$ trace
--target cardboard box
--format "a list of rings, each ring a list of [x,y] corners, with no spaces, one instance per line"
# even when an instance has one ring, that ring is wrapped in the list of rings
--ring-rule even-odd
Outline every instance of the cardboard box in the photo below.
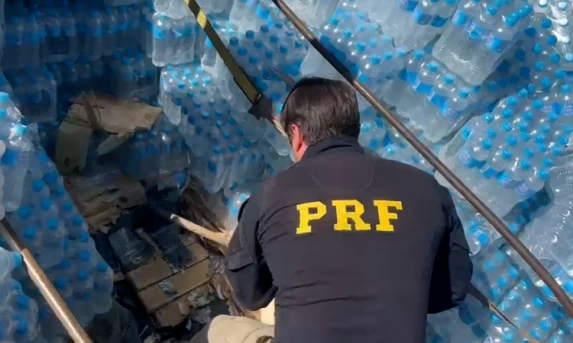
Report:
[[[213,291],[209,284],[205,284],[180,297],[179,299],[170,303],[156,311],[153,315],[157,323],[161,327],[175,326],[181,323],[187,319],[189,315],[194,309],[193,305],[195,302],[197,296],[207,294],[212,294]]]
[[[137,290],[141,290],[168,278],[174,274],[173,271],[165,260],[160,256],[156,256],[151,262],[143,266],[128,273],[127,277]],[[190,267],[207,259],[208,257],[208,252],[197,242],[187,245],[187,249],[190,251],[193,258],[187,266]]]
[[[181,272],[148,287],[138,292],[138,296],[148,311],[148,313],[152,313],[162,307],[167,305],[174,300],[178,299],[200,286],[210,281],[209,268],[209,260],[205,259]]]

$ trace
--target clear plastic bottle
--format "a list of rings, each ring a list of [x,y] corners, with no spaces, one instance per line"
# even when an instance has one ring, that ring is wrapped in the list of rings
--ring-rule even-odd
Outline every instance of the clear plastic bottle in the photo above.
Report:
[[[23,37],[25,24],[21,17],[15,16],[9,16],[6,20],[4,33],[5,37],[5,43],[6,47],[3,49],[2,66],[4,70],[15,69],[21,68],[23,59],[25,64],[25,59],[22,57],[25,52],[23,48],[24,44]]]
[[[106,313],[112,308],[113,276],[113,270],[103,261],[99,261],[96,266],[94,272],[94,289],[93,298],[94,314],[100,314]]]
[[[74,274],[73,285],[73,295],[72,310],[79,322],[83,325],[87,325],[92,319],[94,315],[94,309],[92,305],[93,301],[93,289],[94,287],[93,278],[87,270],[80,269]]]
[[[36,13],[32,13],[25,18],[22,43],[23,55],[20,60],[20,68],[26,67],[37,66],[41,63],[40,54],[40,44],[43,38],[44,31],[37,19],[38,15]]]
[[[24,181],[30,158],[30,153],[32,148],[32,144],[29,137],[27,127],[18,123],[12,129],[6,145],[6,151],[2,157],[1,164],[5,179],[4,190],[4,203],[6,211],[14,211],[19,207],[23,197]]]
[[[102,56],[108,56],[112,55],[118,45],[117,39],[122,37],[118,37],[117,10],[112,7],[105,7],[103,11],[102,18],[103,33],[102,38]]]

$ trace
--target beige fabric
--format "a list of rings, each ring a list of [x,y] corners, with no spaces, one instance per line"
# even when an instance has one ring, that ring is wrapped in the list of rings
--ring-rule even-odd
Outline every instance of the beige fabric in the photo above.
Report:
[[[265,324],[273,326],[275,325],[275,301],[273,298],[273,301],[266,307],[260,310],[259,311],[260,317],[260,321]]]
[[[244,317],[240,317],[220,315],[216,317],[196,335],[193,338],[190,343],[252,343],[269,342],[262,339],[267,336],[274,337],[274,327],[267,325],[255,320]]]

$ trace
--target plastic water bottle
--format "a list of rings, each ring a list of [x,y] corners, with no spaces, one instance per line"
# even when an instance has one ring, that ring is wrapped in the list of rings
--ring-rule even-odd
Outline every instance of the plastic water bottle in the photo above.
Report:
[[[103,40],[104,36],[104,22],[102,12],[96,9],[80,8],[77,9],[76,18],[78,30],[79,46],[79,54],[85,56],[90,61],[98,60],[103,54],[104,46],[105,44]]]
[[[332,1],[325,0],[311,1],[291,0],[286,2],[289,7],[308,25],[313,28],[317,28],[332,16],[340,0]]]
[[[73,281],[73,295],[72,310],[80,323],[86,325],[91,321],[94,315],[93,300],[94,286],[93,277],[88,270],[80,269],[74,274]]]
[[[528,280],[522,280],[507,294],[499,305],[500,310],[522,330],[527,332],[535,339],[544,341],[557,326],[553,313],[557,312],[557,307],[544,299],[539,290]]]
[[[239,32],[244,32],[248,30],[256,30],[268,20],[270,13],[268,8],[261,2],[257,0],[238,0],[234,2],[229,14],[229,21],[238,27]]]
[[[16,252],[12,252],[1,248],[1,252],[0,256],[2,263],[3,268],[0,270],[1,280],[7,280],[11,274],[13,270],[21,267],[23,262],[21,254]]]
[[[113,270],[103,261],[99,261],[94,270],[94,289],[93,296],[94,314],[100,314],[107,313],[111,309],[112,305],[113,279]]]
[[[129,28],[130,24],[129,21],[130,19],[127,6],[119,6],[115,12],[116,26],[117,29],[115,38],[116,46],[115,48],[120,51],[132,48],[132,44],[136,44],[136,42],[130,42],[130,32]]]
[[[117,10],[112,7],[105,7],[102,14],[102,56],[110,56],[115,50],[118,45],[117,39],[120,38],[118,35]]]
[[[482,326],[487,326],[489,311],[473,297],[469,296],[463,304],[454,309],[437,314],[428,315],[428,321],[437,334],[445,340],[452,342],[483,342],[484,335],[481,329]]]
[[[2,170],[4,174],[5,181],[4,188],[4,206],[7,211],[14,211],[19,207],[23,196],[24,181],[30,157],[30,152],[32,148],[27,127],[17,123],[12,129],[6,145],[6,150],[1,160]]]
[[[41,63],[40,56],[40,44],[45,34],[44,28],[38,22],[38,13],[33,13],[28,15],[25,19],[23,30],[22,49],[23,55],[19,57],[21,58],[20,67],[22,68],[26,66],[37,66]]]
[[[461,1],[450,23],[434,47],[433,52],[434,56],[471,84],[479,85],[491,74],[497,65],[503,53],[507,51],[515,42],[515,37],[527,24],[530,18],[530,14],[533,8],[525,2],[517,1],[499,6],[495,3],[485,2],[485,13],[481,16],[479,10],[481,5],[479,1],[468,0]]]
[[[154,15],[153,2],[147,3],[142,7],[141,21],[140,25],[142,26],[142,48],[148,58],[152,58],[153,48],[153,13]]]
[[[23,48],[24,21],[19,17],[15,16],[11,16],[7,18],[5,25],[5,42],[6,48],[3,49],[2,66],[4,70],[20,68],[22,64],[21,57],[25,51]]]
[[[195,43],[197,22],[194,16],[190,11],[188,7],[184,6],[180,8],[181,13],[173,15],[173,13],[167,14],[158,10],[153,16],[153,50],[152,57],[153,63],[157,66],[163,66],[167,64],[183,64],[192,62],[195,56]]]

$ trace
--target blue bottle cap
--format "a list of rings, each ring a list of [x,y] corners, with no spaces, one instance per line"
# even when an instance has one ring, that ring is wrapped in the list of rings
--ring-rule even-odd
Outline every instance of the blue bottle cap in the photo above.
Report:
[[[518,141],[516,137],[512,135],[510,135],[506,138],[506,142],[509,146],[513,146],[517,145]]]
[[[462,98],[468,98],[470,94],[470,90],[469,89],[464,87],[465,88],[461,88],[458,92],[458,95]]]
[[[561,58],[560,54],[555,52],[556,53],[552,53],[549,58],[551,63],[559,63],[559,62]]]
[[[51,185],[55,184],[57,181],[59,177],[59,175],[57,171],[53,171],[55,172],[50,172],[45,174],[44,176],[44,180],[46,184]]]
[[[35,239],[37,235],[37,231],[36,227],[32,226],[28,226],[23,230],[22,234],[23,238],[28,241],[31,241]]]
[[[508,343],[513,343],[515,338],[514,334],[511,332],[507,331],[505,332],[504,332],[502,336],[503,342]]]
[[[60,198],[66,195],[66,191],[64,187],[62,186],[57,186],[52,192],[52,193],[55,197]],[[70,201],[66,201],[66,203],[64,203],[64,205],[69,202]],[[44,183],[45,185],[45,182]]]
[[[531,167],[531,165],[529,161],[521,159],[519,163],[519,168],[522,170],[529,170]]]
[[[96,267],[98,271],[98,272],[102,273],[106,273],[107,272],[109,267],[105,261],[99,261]]]
[[[35,192],[39,192],[43,190],[46,185],[44,181],[40,179],[35,179],[32,183],[32,190]]]
[[[90,252],[86,250],[83,250],[78,253],[78,259],[83,262],[89,262],[91,258],[91,254]]]
[[[413,56],[416,60],[420,60],[425,56],[425,52],[422,50],[415,50],[413,54]]]
[[[504,20],[504,24],[508,27],[513,28],[516,24],[518,20],[518,19],[517,15],[509,15],[511,16],[507,16]]]
[[[549,179],[550,175],[549,171],[545,169],[540,169],[537,174],[537,176],[540,180],[545,181]]]
[[[64,291],[68,288],[68,281],[64,278],[58,277],[60,278],[55,279],[54,284],[54,285],[57,290]]]
[[[536,31],[535,27],[529,26],[531,27],[527,27],[524,32],[529,37],[534,38],[537,34],[537,29]]]
[[[30,205],[22,205],[18,208],[17,213],[19,219],[25,220],[29,219],[31,216],[33,211],[33,207]]]
[[[486,139],[481,142],[481,147],[486,150],[490,150],[493,146],[492,140]]]
[[[21,254],[22,253],[11,251],[13,261],[14,265],[14,269],[18,269],[18,268],[22,267],[23,262],[23,258]]]
[[[4,92],[0,92],[0,104],[4,105],[9,103],[10,98],[8,94]]]
[[[435,61],[430,61],[432,62],[428,63],[427,69],[432,72],[437,72],[439,68],[439,64]]]
[[[59,220],[56,218],[48,218],[46,222],[46,228],[51,231],[55,231],[58,230],[59,226]]]
[[[58,268],[63,270],[71,268],[71,261],[67,258],[63,258],[58,265]]]
[[[487,5],[486,8],[486,13],[491,16],[493,16],[497,15],[498,9],[496,6],[492,5]]]
[[[538,62],[535,62],[534,66],[537,71],[543,71],[546,67],[546,66],[545,62],[541,61],[536,61]]]
[[[45,197],[45,198],[42,199],[40,203],[40,206],[42,210],[47,211],[52,208],[52,202],[50,198]]]
[[[449,73],[444,75],[444,83],[448,84],[449,85],[453,84],[455,80],[455,76]]]
[[[90,239],[91,238],[89,233],[87,232],[83,232],[79,235],[78,239],[80,242],[85,243],[89,243]]]
[[[513,117],[514,113],[510,108],[504,108],[501,113],[503,118],[508,119],[512,117]]]
[[[512,157],[512,153],[508,150],[506,149],[502,149],[501,155],[502,159],[507,160],[508,160]]]
[[[29,322],[21,317],[17,319],[17,322],[15,330],[16,335],[21,336],[27,335],[27,334],[29,331]]]
[[[23,136],[27,134],[28,132],[28,128],[25,126],[21,124],[16,124],[12,129],[12,133],[19,136]]]
[[[31,299],[27,296],[22,294],[18,294],[16,297],[15,302],[18,308],[22,310],[26,310],[30,308],[30,303]]]
[[[82,282],[87,280],[89,277],[89,273],[85,270],[82,269],[78,271],[76,275],[78,281]]]

